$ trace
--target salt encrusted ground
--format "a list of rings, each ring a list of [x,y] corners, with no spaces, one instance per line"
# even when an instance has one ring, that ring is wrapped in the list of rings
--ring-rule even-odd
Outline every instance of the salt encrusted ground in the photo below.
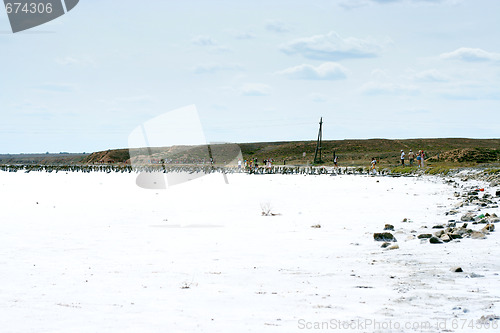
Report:
[[[462,189],[453,187],[437,177],[400,178],[359,176],[231,175],[226,185],[221,174],[214,174],[162,191],[140,189],[135,184],[135,175],[112,173],[10,173],[0,172],[0,313],[2,332],[283,332],[338,331],[344,324],[352,332],[433,332],[478,330],[481,317],[500,315],[500,238],[498,229],[483,240],[465,239],[444,244],[423,243],[410,235],[430,231],[433,225],[447,222],[451,218],[459,220],[462,213],[476,208],[466,205],[457,216],[444,216],[457,201],[453,193]],[[383,250],[373,239],[373,232],[381,232],[386,223],[394,224],[399,250]],[[261,216],[261,204],[270,204],[276,216]],[[464,273],[450,272],[454,266],[462,266]],[[498,207],[480,211],[499,214]],[[493,319],[489,330],[500,322]],[[494,189],[486,188],[486,192],[494,194]]]

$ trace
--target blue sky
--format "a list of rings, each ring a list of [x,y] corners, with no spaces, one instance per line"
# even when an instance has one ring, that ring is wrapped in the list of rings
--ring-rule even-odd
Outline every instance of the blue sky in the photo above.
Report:
[[[324,119],[324,139],[451,137],[498,138],[500,119],[500,0],[447,0],[217,1],[149,1],[142,4],[129,0],[82,0],[71,12],[49,23],[21,33],[12,34],[5,11],[0,11],[0,59],[2,66],[0,80],[0,153],[60,151],[83,152],[126,147],[128,135],[134,128],[152,118],[190,104],[197,105],[206,138],[210,141],[238,142],[312,140],[316,137],[319,117]]]

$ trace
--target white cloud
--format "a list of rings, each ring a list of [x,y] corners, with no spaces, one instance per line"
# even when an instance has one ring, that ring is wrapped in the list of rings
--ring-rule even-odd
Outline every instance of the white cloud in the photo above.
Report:
[[[390,83],[368,82],[361,87],[361,90],[364,95],[416,95],[419,93],[419,89],[415,86]]]
[[[223,71],[237,71],[242,70],[242,66],[237,64],[201,64],[199,65],[198,65],[193,68],[193,72],[196,74],[212,74]]]
[[[500,61],[500,53],[491,53],[479,48],[469,48],[463,47],[448,53],[444,53],[439,56],[443,59],[454,59],[469,62],[496,61]]]
[[[411,3],[442,3],[447,1],[445,0],[370,0],[370,1],[382,4],[393,3],[402,3],[406,2]]]
[[[380,69],[374,69],[373,71],[372,69],[371,76],[374,77],[376,79],[385,79],[389,78],[389,76],[384,70]]]
[[[346,9],[353,9],[366,6],[372,5],[383,4],[381,5],[390,4],[408,4],[416,6],[423,5],[431,5],[446,4],[455,5],[463,2],[463,0],[345,0],[339,3],[340,6]]]
[[[286,26],[283,22],[274,20],[272,21],[268,21],[265,26],[266,30],[277,33],[285,33],[290,32],[290,29],[286,27]]]
[[[34,86],[33,88],[40,91],[46,91],[60,93],[65,93],[74,92],[76,89],[74,85],[73,84],[61,83],[55,83],[47,82],[42,84]]]
[[[368,4],[367,1],[368,0],[347,0],[339,2],[339,6],[341,7],[348,10],[366,6]]]
[[[437,70],[433,69],[429,69],[431,70],[427,70],[419,72],[413,75],[413,79],[417,81],[426,82],[445,82],[450,81],[448,77]]]
[[[240,32],[234,32],[233,35],[236,39],[245,40],[249,39],[253,39],[257,37],[256,36],[253,32],[244,32],[238,31]]]
[[[209,36],[205,36],[201,35],[197,36],[191,40],[191,43],[198,46],[207,48],[208,50],[213,51],[220,52],[229,51],[229,48],[218,43],[216,40]]]
[[[327,101],[327,97],[324,95],[320,93],[310,93],[309,96],[310,99],[314,102],[320,103],[325,102]]]
[[[335,80],[342,79],[346,78],[346,68],[341,65],[337,63],[330,62],[326,62],[316,67],[308,64],[304,64],[293,67],[288,68],[282,71],[278,72],[278,74],[286,76],[290,78],[296,79],[317,80]]]
[[[482,91],[464,92],[454,91],[442,92],[441,95],[443,98],[451,100],[468,100],[472,101],[485,100],[500,100],[500,90],[495,91]]]
[[[400,112],[401,113],[408,115],[424,115],[429,114],[432,112],[428,109],[424,108],[413,107],[411,108],[405,109]]]
[[[61,65],[67,65],[78,64],[79,62],[79,60],[73,57],[67,56],[68,57],[58,58],[57,57],[56,62]]]
[[[240,94],[244,96],[265,96],[270,94],[271,89],[269,85],[258,83],[247,83],[240,88]]]
[[[473,101],[482,100],[500,100],[500,90],[494,86],[490,84],[486,84],[470,82],[459,82],[439,91],[438,94],[442,97],[446,99],[453,100],[469,100]]]
[[[380,44],[368,39],[362,39],[351,37],[344,38],[332,31],[326,34],[297,39],[285,44],[280,47],[281,51],[289,55],[298,54],[310,59],[331,60],[337,60],[349,58],[355,58],[376,57],[382,48]]]
[[[199,35],[201,36],[196,36],[196,37],[192,39],[192,43],[199,46],[215,46],[219,44],[211,37],[209,36],[203,36]]]
[[[76,65],[93,65],[94,61],[88,57],[82,57],[67,56],[63,57],[60,57],[55,60],[57,64],[65,66]]]
[[[401,3],[420,4],[424,3],[429,4],[439,4],[446,3],[455,4],[460,2],[462,0],[370,0],[370,1],[383,4],[390,3]]]
[[[131,96],[118,98],[114,101],[111,103],[127,103],[142,104],[146,104],[150,103],[155,100],[154,99],[151,95],[134,95],[136,96]]]

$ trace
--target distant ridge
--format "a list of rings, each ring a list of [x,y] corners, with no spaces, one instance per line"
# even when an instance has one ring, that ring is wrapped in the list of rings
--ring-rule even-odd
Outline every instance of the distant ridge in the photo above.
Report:
[[[373,157],[377,158],[382,164],[393,164],[398,162],[401,149],[407,153],[411,149],[415,152],[424,150],[428,158],[438,159],[438,153],[440,160],[452,162],[476,162],[483,163],[500,161],[500,139],[439,138],[433,139],[365,139],[331,140],[323,141],[322,149],[323,159],[327,163],[332,162],[334,151],[339,157],[339,163],[351,165],[365,164]],[[258,158],[259,162],[265,159],[272,159],[279,164],[287,163],[292,164],[306,164],[312,162],[317,141],[309,141],[267,142],[243,143],[238,144],[245,160]],[[81,162],[83,163],[127,163],[130,157],[127,149],[118,149],[92,153]],[[197,150],[193,148],[193,154]]]
[[[48,165],[61,165],[76,164],[81,163],[82,159],[90,154],[84,153],[42,153],[36,154],[30,153],[32,154],[0,154],[0,164],[16,164],[29,165],[33,164]]]
[[[381,164],[398,164],[400,151],[402,149],[408,154],[409,148],[414,151],[425,150],[427,158],[454,163],[470,162],[479,163],[500,162],[500,139],[439,138],[431,139],[359,139],[331,140],[323,141],[322,150],[323,160],[330,165],[335,151],[341,165],[363,165],[367,163],[374,157],[378,159]],[[314,156],[317,141],[297,141],[238,143],[244,159],[256,159],[260,162],[265,159],[273,159],[276,164],[310,164]],[[123,149],[113,149],[86,154],[0,154],[0,164],[107,164],[130,163],[129,149]],[[174,152],[183,158],[188,154],[199,157],[201,149],[193,146],[186,152],[186,146],[176,146],[167,148],[151,148],[153,153],[163,150]],[[147,150],[143,149],[145,155]]]
[[[81,161],[83,164],[112,163],[126,163],[126,161],[130,159],[129,149],[115,149],[113,150],[101,151],[92,153],[86,157]]]

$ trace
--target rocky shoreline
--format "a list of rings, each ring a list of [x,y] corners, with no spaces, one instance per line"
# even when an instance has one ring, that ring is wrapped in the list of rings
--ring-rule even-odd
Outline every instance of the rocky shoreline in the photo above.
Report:
[[[443,223],[435,223],[421,226],[419,231],[415,230],[399,230],[399,232],[408,233],[407,240],[420,239],[420,243],[441,244],[451,242],[459,242],[463,238],[480,239],[485,239],[490,233],[495,231],[495,224],[500,222],[499,212],[500,196],[500,174],[476,169],[465,169],[450,175],[443,176],[443,181],[454,188],[453,196],[448,199],[457,201],[444,214],[447,221]],[[395,230],[393,225],[386,224],[383,232],[377,232],[372,235],[375,241],[383,242],[381,247],[389,250],[398,249],[393,243],[397,242],[396,237],[390,232]],[[407,223],[412,221],[405,218],[400,222]]]

